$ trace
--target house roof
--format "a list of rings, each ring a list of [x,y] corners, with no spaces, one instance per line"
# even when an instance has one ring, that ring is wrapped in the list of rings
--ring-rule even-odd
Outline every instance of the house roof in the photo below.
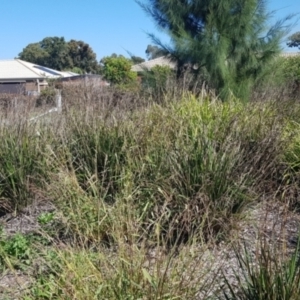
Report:
[[[15,80],[43,79],[48,78],[52,78],[69,77],[79,75],[72,72],[63,72],[55,70],[35,64],[20,60],[21,59],[12,59],[10,60],[0,60],[0,80],[4,81]]]
[[[135,65],[132,66],[131,70],[137,72],[141,72],[143,71],[152,69],[153,67],[157,65],[162,66],[168,66],[173,69],[177,68],[176,67],[176,63],[172,61],[171,60],[171,59],[165,56],[163,56],[152,60],[146,61],[142,63]]]
[[[157,65],[162,66],[168,66],[173,69],[177,68],[176,67],[176,63],[170,59],[166,56],[163,56],[152,60],[146,61],[142,63],[134,65],[131,67],[131,71],[140,72],[147,70],[146,71],[151,69],[155,66]],[[300,52],[284,52],[280,54],[280,56],[285,57],[294,57],[300,55]]]
[[[294,57],[300,55],[300,52],[284,52],[280,54],[282,55],[280,56],[287,57]]]

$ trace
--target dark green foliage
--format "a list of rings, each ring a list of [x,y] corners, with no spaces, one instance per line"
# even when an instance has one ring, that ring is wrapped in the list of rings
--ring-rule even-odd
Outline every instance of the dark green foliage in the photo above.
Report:
[[[150,60],[160,57],[164,55],[164,53],[162,49],[154,45],[148,45],[146,50],[145,52],[147,56],[148,60]]]
[[[153,37],[164,49],[169,51],[178,63],[178,77],[188,65],[195,74],[202,74],[202,80],[208,83],[209,87],[216,90],[217,94],[223,99],[228,99],[231,94],[244,100],[248,100],[253,84],[265,74],[265,68],[280,51],[280,42],[285,33],[282,21],[278,22],[272,27],[267,29],[270,15],[266,12],[266,0],[214,0],[210,1],[196,0],[148,0],[138,2],[142,7],[154,20],[160,28],[168,33],[172,40],[172,47],[167,47],[163,45]]]
[[[25,47],[21,53],[19,53],[19,58],[26,61],[38,64],[39,65],[51,67],[48,65],[47,59],[48,61],[49,54],[46,49],[44,49],[41,45],[41,43],[31,43]]]
[[[64,70],[68,68],[72,67],[72,62],[71,58],[68,54],[68,47],[67,43],[63,37],[46,37],[41,41],[37,43],[30,44],[25,48],[23,50],[19,55],[20,59],[58,70]]]
[[[81,41],[71,40],[67,43],[63,37],[46,37],[41,41],[37,43],[32,43],[25,47],[21,53],[19,53],[19,58],[26,61],[37,64],[54,69],[59,70],[69,70],[76,67],[85,72],[89,72],[98,73],[98,64],[96,59],[96,55],[88,44]]]
[[[66,44],[68,44],[69,54],[72,60],[72,67],[75,68],[79,68],[81,71],[89,73],[97,73],[99,70],[99,66],[96,57],[96,55],[88,44],[82,41],[72,40],[71,40]]]
[[[289,41],[287,43],[288,46],[291,47],[298,47],[299,51],[300,49],[300,31],[295,33],[289,37]]]
[[[145,61],[146,60],[142,58],[137,56],[131,56],[131,60],[133,64],[139,64]]]

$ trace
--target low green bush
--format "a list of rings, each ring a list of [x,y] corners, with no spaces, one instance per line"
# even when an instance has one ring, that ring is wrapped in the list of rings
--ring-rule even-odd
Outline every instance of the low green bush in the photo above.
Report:
[[[30,240],[25,236],[21,234],[16,234],[11,237],[4,237],[1,233],[0,250],[0,270],[2,271],[5,269],[12,269],[14,268],[19,269],[25,266],[30,264],[33,253],[31,246]]]

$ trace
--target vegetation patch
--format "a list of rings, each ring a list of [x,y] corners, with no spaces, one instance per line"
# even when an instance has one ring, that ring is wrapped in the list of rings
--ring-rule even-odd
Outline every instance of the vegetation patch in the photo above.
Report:
[[[221,267],[214,268],[210,254],[215,247],[228,247],[250,208],[266,202],[287,208],[286,213],[298,206],[297,194],[299,187],[298,123],[299,107],[295,101],[292,111],[288,102],[267,101],[244,104],[233,98],[225,103],[203,92],[201,98],[185,92],[180,96],[162,103],[153,102],[126,109],[91,100],[83,103],[75,98],[66,103],[63,113],[32,123],[21,120],[13,125],[2,125],[1,132],[3,142],[0,146],[4,159],[0,160],[2,173],[1,190],[1,204],[5,213],[10,210],[14,218],[30,216],[35,226],[32,230],[3,240],[1,254],[3,272],[16,270],[30,276],[31,288],[23,290],[23,299],[68,299],[75,296],[82,300],[86,296],[111,299],[171,299],[193,299],[197,296],[218,297],[222,283]],[[31,216],[27,208],[44,204],[52,204],[52,209],[39,210]],[[251,276],[253,270],[242,262],[239,267]],[[233,297],[230,291],[230,282],[223,289],[228,297]],[[3,216],[3,228],[10,224]],[[214,278],[211,271],[220,274]]]

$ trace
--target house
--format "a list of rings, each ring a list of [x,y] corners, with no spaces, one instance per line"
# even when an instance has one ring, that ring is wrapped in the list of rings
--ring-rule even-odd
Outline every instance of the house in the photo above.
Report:
[[[146,61],[142,63],[134,65],[131,67],[131,71],[139,72],[148,71],[152,69],[153,67],[157,65],[162,66],[168,66],[172,69],[176,69],[176,62],[171,60],[166,56],[163,56],[152,60]],[[281,53],[281,55],[279,56],[286,57],[295,57],[299,55],[300,55],[300,52],[284,52],[286,53]]]
[[[300,56],[300,52],[285,52],[281,53],[281,56],[284,57],[289,57],[287,58],[291,57],[295,57]]]
[[[55,70],[35,64],[20,60],[21,59],[12,59],[10,60],[0,60],[0,94],[13,94],[38,95],[41,90],[48,86],[47,80],[50,79],[64,78],[71,77],[79,75],[72,72],[64,72]]]
[[[176,63],[166,56],[161,56],[163,57],[158,57],[158,58],[143,62],[143,63],[138,64],[134,65],[131,67],[131,71],[140,72],[147,71],[151,70],[154,66],[167,66],[171,68],[172,69],[176,69]]]

